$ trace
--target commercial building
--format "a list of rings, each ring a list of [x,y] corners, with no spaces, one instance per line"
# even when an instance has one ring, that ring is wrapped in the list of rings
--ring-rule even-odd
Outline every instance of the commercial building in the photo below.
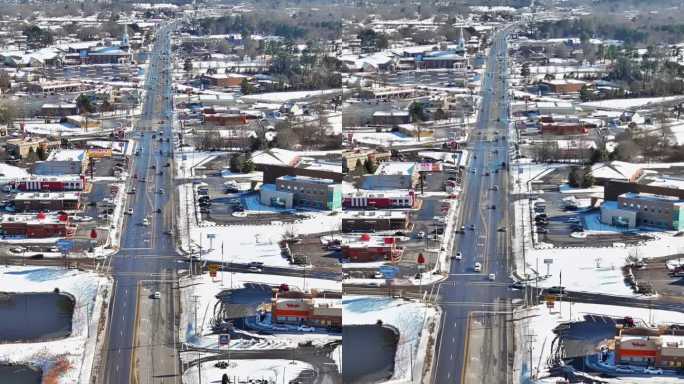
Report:
[[[405,192],[374,193],[364,192],[356,192],[345,195],[343,199],[343,204],[344,208],[364,208],[373,207],[377,209],[405,208],[409,208],[413,207],[416,201],[414,190],[410,190]]]
[[[44,138],[19,138],[15,139],[10,139],[6,141],[6,146],[8,153],[22,159],[27,157],[29,153],[33,152],[36,153],[39,147],[47,148],[47,140]]]
[[[342,232],[371,232],[393,230],[405,230],[409,224],[409,217],[406,212],[398,211],[346,211],[342,217]]]
[[[365,175],[362,179],[361,184],[363,189],[370,190],[405,189],[412,189],[416,181],[419,174],[415,168],[416,163],[410,162],[404,162],[388,161],[379,164],[373,175]]]
[[[13,202],[15,207],[18,212],[37,211],[50,211],[77,210],[80,206],[80,192],[50,192],[46,193],[38,192],[20,192],[15,195]]]
[[[618,196],[617,202],[611,201],[604,202],[601,207],[601,221],[606,224],[631,228],[638,226],[645,226],[663,228],[673,230],[680,230],[684,229],[684,201],[674,196],[665,196],[650,194],[629,192]]]
[[[49,192],[66,191],[82,191],[85,187],[85,179],[81,176],[63,176],[59,177],[29,177],[13,181],[10,184],[13,188],[23,192],[34,191],[45,191]]]
[[[67,175],[79,175],[83,174],[88,163],[87,159],[86,150],[59,149],[51,152],[46,161],[40,162],[34,165],[33,173],[40,175],[50,175],[54,176]]]
[[[316,327],[337,328],[341,328],[342,324],[342,308],[340,299],[329,299],[310,297],[281,297],[277,294],[272,300],[271,307],[272,321],[278,323],[300,325],[307,325]]]
[[[389,261],[396,262],[400,261],[403,253],[403,249],[397,246],[393,237],[386,237],[381,239],[373,238],[364,233],[359,241],[349,243],[342,245],[342,255],[344,259],[354,262],[366,262]]]
[[[307,208],[324,209],[332,210],[342,208],[342,203],[341,184],[329,179],[322,179],[303,176],[282,176],[276,179],[276,191],[283,193],[288,193],[292,195],[291,200],[293,205]],[[272,195],[278,199],[285,195]],[[291,199],[287,197],[286,201]]]
[[[677,333],[666,333],[660,330],[650,330],[625,328],[619,331],[618,336],[615,337],[615,360],[617,364],[628,364],[660,367],[667,369],[682,368],[684,365],[684,335]]]
[[[343,172],[350,172],[355,170],[359,165],[363,166],[367,159],[372,159],[377,165],[381,162],[389,160],[391,157],[391,151],[383,151],[375,149],[363,149],[356,148],[356,149],[344,151],[342,153],[342,168]]]
[[[372,116],[371,125],[390,126],[411,123],[412,119],[408,111],[375,111]]]
[[[587,83],[584,81],[573,79],[554,79],[550,80],[545,80],[540,82],[540,86],[544,88],[548,89],[549,92],[554,93],[560,94],[579,93],[580,91]]]
[[[646,184],[637,183],[627,180],[614,180],[609,180],[604,183],[604,200],[609,201],[617,201],[619,196],[627,192],[638,193],[645,193],[663,196],[671,196],[676,197],[681,200],[684,200],[684,181],[675,179],[662,179]]]
[[[55,237],[72,237],[76,231],[76,226],[71,226],[67,215],[47,215],[41,212],[37,214],[27,214],[5,215],[0,216],[0,228],[3,236],[8,237],[42,238]]]

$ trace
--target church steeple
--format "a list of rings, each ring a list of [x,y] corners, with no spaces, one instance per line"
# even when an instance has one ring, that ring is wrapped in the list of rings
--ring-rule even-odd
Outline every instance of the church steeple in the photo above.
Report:
[[[125,23],[124,28],[124,30],[121,42],[120,47],[122,50],[128,50],[129,46],[129,37],[127,29],[127,25]]]

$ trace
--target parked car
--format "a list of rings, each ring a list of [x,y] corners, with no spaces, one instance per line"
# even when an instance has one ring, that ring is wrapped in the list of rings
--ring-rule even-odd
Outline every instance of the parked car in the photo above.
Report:
[[[565,287],[559,286],[553,286],[546,289],[546,292],[550,294],[565,294],[566,292],[566,291]]]
[[[646,367],[643,372],[648,374],[657,375],[661,375],[663,374],[663,370],[661,368],[651,367]]]
[[[383,279],[384,277],[384,275],[380,272],[375,272],[373,276],[373,278],[378,279]]]
[[[302,332],[314,332],[315,330],[315,328],[303,325],[298,327],[298,330]]]
[[[417,233],[416,236],[417,239],[423,239],[425,236],[425,232],[423,231],[421,231]]]
[[[10,252],[15,253],[21,253],[26,251],[26,248],[22,247],[13,247],[9,249]]]
[[[253,272],[258,273],[263,271],[262,268],[255,266],[251,266],[247,269],[251,272]]]
[[[630,367],[626,366],[622,366],[618,365],[615,370],[616,372],[621,373],[634,373],[634,370]]]

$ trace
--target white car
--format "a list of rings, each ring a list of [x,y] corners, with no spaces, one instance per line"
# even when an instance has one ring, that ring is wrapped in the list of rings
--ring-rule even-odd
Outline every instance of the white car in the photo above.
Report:
[[[571,217],[566,220],[567,223],[579,223],[580,220],[577,218],[575,217]]]
[[[261,268],[257,266],[252,266],[248,267],[248,270],[252,272],[262,272],[262,268]]]
[[[145,226],[149,226],[149,224],[150,224],[148,219],[146,218],[144,218],[142,222],[142,225]]]
[[[302,325],[298,327],[298,330],[304,332],[314,332],[315,330],[315,328]]]
[[[477,272],[481,272],[482,268],[481,263],[477,262],[474,265],[474,271]]]
[[[134,209],[130,208],[127,210],[127,214],[131,215],[133,214],[133,210]]]
[[[421,231],[416,234],[416,238],[421,239],[423,239],[425,236],[425,232]]]
[[[493,273],[491,273],[488,275],[488,279],[491,281],[495,281],[496,277],[497,276]]]
[[[653,367],[646,367],[643,372],[648,374],[657,375],[661,375],[663,374],[663,370],[659,368]]]
[[[384,275],[380,272],[375,272],[374,274],[374,278],[377,279],[383,279],[384,277]]]
[[[457,260],[462,260],[463,258],[462,251],[461,253],[460,251],[456,253],[455,258]]]
[[[153,294],[153,298],[156,299],[160,299],[161,297],[161,295],[159,291],[155,291]]]

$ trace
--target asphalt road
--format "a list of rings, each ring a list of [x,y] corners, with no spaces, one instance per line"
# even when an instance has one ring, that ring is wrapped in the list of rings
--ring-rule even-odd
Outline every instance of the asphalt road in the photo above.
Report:
[[[468,330],[475,316],[494,310],[494,301],[505,302],[515,294],[506,286],[510,283],[508,261],[508,233],[498,231],[499,226],[508,228],[508,172],[500,167],[502,162],[508,163],[506,139],[493,140],[497,132],[499,137],[507,134],[507,90],[505,61],[500,61],[496,58],[507,54],[505,35],[500,31],[495,37],[489,57],[483,82],[479,117],[469,145],[473,155],[463,187],[464,192],[460,215],[461,221],[458,225],[474,226],[474,230],[466,229],[465,234],[458,234],[452,252],[462,252],[462,261],[453,260],[449,278],[441,285],[439,302],[443,310],[441,330],[437,342],[436,362],[432,383],[461,383],[466,381],[466,367],[470,358],[474,357],[480,360],[481,369],[488,373],[479,375],[478,383],[506,383],[508,379],[508,332],[502,331],[487,332],[478,356],[468,356]],[[481,263],[483,270],[479,273],[474,271],[474,263]],[[490,282],[487,275],[495,273],[495,281]],[[507,323],[495,319],[486,323]],[[499,191],[491,190],[497,184]]]
[[[139,306],[137,302],[137,292],[140,281],[158,279],[162,270],[166,271],[165,278],[174,279],[176,271],[176,253],[172,237],[163,234],[172,228],[175,211],[170,193],[159,194],[159,187],[173,193],[171,174],[172,167],[164,168],[164,164],[172,159],[166,155],[172,151],[171,144],[153,139],[152,132],[164,130],[164,137],[172,137],[171,118],[172,114],[171,81],[168,70],[171,46],[169,33],[172,27],[165,25],[158,30],[146,75],[146,92],[141,116],[131,138],[143,133],[137,140],[136,147],[141,151],[133,160],[130,174],[147,178],[145,184],[132,177],[127,181],[127,191],[135,187],[137,192],[128,196],[126,208],[133,208],[133,213],[124,219],[120,251],[109,259],[115,283],[114,292],[109,309],[109,325],[107,331],[104,366],[97,382],[114,384],[131,382],[131,371],[137,313]],[[160,329],[166,329],[168,334],[174,334],[174,323],[167,321],[153,324]],[[161,340],[151,342],[162,344],[168,336],[162,332],[156,332]],[[171,289],[162,296],[162,300],[172,300]],[[177,352],[175,357],[167,359],[170,366],[177,363]],[[146,217],[150,225],[141,225]],[[160,168],[164,170],[164,175],[157,174]],[[174,382],[174,377],[170,376],[167,382]],[[165,124],[158,124],[163,117]],[[153,164],[158,170],[150,169]],[[157,305],[153,302],[144,305]],[[160,149],[166,153],[161,156]],[[141,327],[141,332],[147,331]]]

